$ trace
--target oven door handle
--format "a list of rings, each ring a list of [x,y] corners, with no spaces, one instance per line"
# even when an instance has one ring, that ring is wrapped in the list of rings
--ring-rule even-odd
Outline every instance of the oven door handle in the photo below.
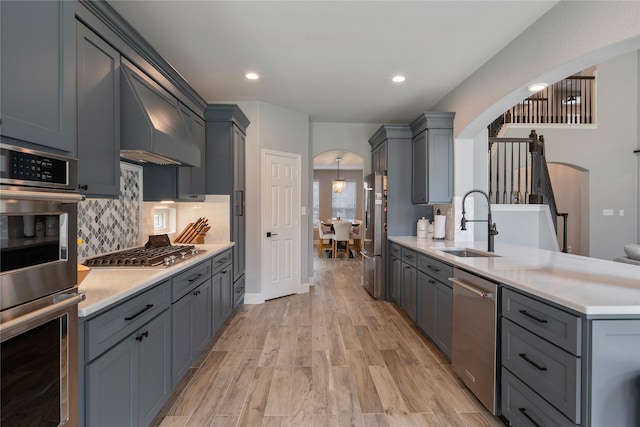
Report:
[[[85,294],[74,293],[72,294],[65,294],[58,297],[55,303],[32,312],[0,324],[0,335],[3,341],[29,329],[31,325],[56,313],[63,311],[70,306],[77,305],[85,299]]]
[[[64,203],[64,202],[71,203],[75,203],[84,200],[85,196],[78,193],[60,193],[56,192],[34,191],[10,190],[3,190],[0,194],[1,199],[33,200],[42,201],[52,201]]]

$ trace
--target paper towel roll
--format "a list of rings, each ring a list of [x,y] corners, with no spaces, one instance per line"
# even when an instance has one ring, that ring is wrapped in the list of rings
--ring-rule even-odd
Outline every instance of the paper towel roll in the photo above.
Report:
[[[435,215],[434,218],[435,231],[434,232],[434,239],[444,239],[445,237],[446,225],[446,216],[442,215]]]

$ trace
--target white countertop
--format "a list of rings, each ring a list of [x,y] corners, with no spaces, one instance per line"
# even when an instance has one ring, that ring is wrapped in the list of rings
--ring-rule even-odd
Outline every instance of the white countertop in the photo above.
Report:
[[[102,309],[120,301],[152,285],[157,284],[187,268],[216,255],[233,246],[233,242],[196,245],[201,251],[199,255],[170,267],[131,267],[93,268],[79,286],[79,292],[84,293],[87,298],[79,304],[78,317],[86,317]]]
[[[640,266],[633,265],[557,252],[495,242],[495,254],[500,257],[482,258],[462,258],[437,250],[446,247],[471,248],[487,252],[487,242],[434,241],[413,236],[389,237],[388,240],[403,245],[504,284],[566,307],[589,316],[605,315],[640,315]]]

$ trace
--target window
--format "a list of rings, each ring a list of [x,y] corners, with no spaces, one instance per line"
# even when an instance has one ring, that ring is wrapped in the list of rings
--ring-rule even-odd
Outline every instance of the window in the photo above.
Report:
[[[175,233],[176,229],[176,208],[157,207],[153,209],[153,225],[155,234],[171,233]]]
[[[356,181],[347,181],[345,189],[340,193],[332,192],[332,217],[335,218],[339,217],[343,220],[351,221],[356,218],[357,194],[357,185]]]
[[[313,216],[312,220],[313,220],[312,226],[315,228],[319,227],[319,181],[314,179],[313,184]]]

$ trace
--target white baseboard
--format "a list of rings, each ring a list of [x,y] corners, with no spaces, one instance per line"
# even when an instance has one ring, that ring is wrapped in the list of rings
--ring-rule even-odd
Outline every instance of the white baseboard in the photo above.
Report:
[[[305,293],[309,293],[310,289],[310,284],[308,283],[303,283],[305,284],[300,284],[299,292],[297,293],[301,294]]]
[[[259,294],[251,293],[245,293],[244,300],[244,304],[261,304],[265,302],[264,296],[260,293]]]

